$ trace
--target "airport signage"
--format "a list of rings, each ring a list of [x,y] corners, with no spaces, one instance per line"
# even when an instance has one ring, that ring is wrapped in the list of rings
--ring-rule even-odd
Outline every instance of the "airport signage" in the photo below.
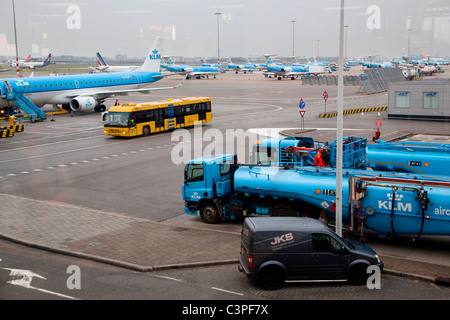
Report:
[[[302,109],[305,107],[305,103],[302,98],[301,100],[300,98],[299,108]]]

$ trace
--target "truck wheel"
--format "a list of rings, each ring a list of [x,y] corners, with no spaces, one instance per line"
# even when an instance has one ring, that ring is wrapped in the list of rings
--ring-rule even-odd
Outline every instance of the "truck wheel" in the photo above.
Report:
[[[275,290],[281,287],[284,283],[285,279],[284,275],[282,271],[279,267],[275,267],[271,266],[273,267],[267,267],[265,268],[260,272],[258,280],[260,285],[265,289],[270,290]]]
[[[204,204],[201,209],[200,211],[200,215],[203,222],[210,224],[216,224],[220,222],[221,221],[219,212],[217,207],[213,202],[209,202],[205,204]]]
[[[297,210],[292,207],[288,205],[276,205],[271,211],[270,215],[273,216],[299,216],[299,214]]]
[[[362,285],[366,284],[368,276],[367,272],[367,266],[365,265],[355,265],[350,271],[348,277],[348,282],[354,285]]]

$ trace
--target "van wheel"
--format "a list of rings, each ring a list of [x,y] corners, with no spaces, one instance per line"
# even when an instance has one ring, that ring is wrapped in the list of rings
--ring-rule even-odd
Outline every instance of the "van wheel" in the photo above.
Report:
[[[210,224],[216,224],[220,222],[221,221],[219,212],[217,206],[212,202],[208,202],[202,206],[200,210],[200,215],[203,222]]]
[[[292,207],[288,205],[276,205],[271,211],[270,215],[273,216],[299,216],[299,214],[298,210],[297,210]]]
[[[142,130],[143,137],[144,136],[148,136],[150,134],[150,130],[149,126],[144,126]]]
[[[267,290],[275,290],[281,287],[284,283],[285,279],[284,275],[282,271],[279,267],[266,267],[260,272],[259,277],[259,282],[262,287]]]
[[[348,282],[354,285],[362,285],[366,284],[368,277],[367,270],[367,266],[365,265],[355,265],[350,271],[348,277]]]

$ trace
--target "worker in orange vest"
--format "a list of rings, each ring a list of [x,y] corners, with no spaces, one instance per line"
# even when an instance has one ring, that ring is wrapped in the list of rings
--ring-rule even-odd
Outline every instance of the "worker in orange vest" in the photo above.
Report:
[[[320,149],[319,149],[317,154],[315,155],[314,160],[314,166],[321,167],[325,167],[325,165],[322,158],[322,151],[324,150]]]

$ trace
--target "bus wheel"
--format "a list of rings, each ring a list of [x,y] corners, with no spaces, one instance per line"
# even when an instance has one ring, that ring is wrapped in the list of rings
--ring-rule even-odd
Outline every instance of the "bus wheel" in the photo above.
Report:
[[[207,202],[201,207],[200,211],[200,215],[203,222],[210,224],[216,224],[220,222],[221,221],[219,212],[217,206],[212,202]]]
[[[150,134],[150,130],[149,126],[144,126],[142,130],[143,137],[144,136],[148,136]]]
[[[270,215],[273,216],[299,216],[299,215],[298,211],[289,205],[276,205],[271,211]]]

